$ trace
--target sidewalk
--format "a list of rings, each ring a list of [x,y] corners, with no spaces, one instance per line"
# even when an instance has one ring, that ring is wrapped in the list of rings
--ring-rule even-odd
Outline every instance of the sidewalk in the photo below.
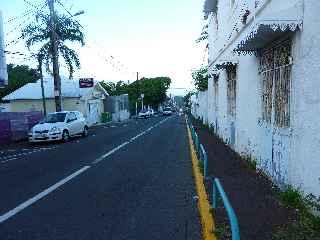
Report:
[[[272,235],[278,227],[283,226],[288,223],[288,219],[292,219],[295,215],[281,204],[272,190],[271,182],[263,176],[250,169],[238,155],[207,130],[201,126],[198,122],[193,120],[193,125],[200,139],[206,150],[208,157],[208,175],[219,178],[226,192],[238,218],[241,238],[245,240],[267,240],[272,239]],[[222,208],[218,208],[214,219],[217,225],[229,225],[228,219],[226,213]],[[207,188],[207,191],[211,197],[211,188]]]

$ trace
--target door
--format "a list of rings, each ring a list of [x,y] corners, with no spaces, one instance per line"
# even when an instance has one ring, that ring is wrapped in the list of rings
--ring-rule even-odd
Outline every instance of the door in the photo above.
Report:
[[[77,119],[76,115],[72,112],[70,112],[69,114],[68,112],[67,121],[67,125],[69,130],[69,134],[72,135],[78,134],[77,133]]]
[[[262,167],[269,172],[270,175],[280,186],[288,182],[288,165],[290,158],[291,133],[290,122],[291,80],[291,71],[292,67],[291,54],[291,41],[286,41],[274,47],[263,52],[260,61],[260,71],[262,82],[262,120],[260,125],[262,132],[262,157],[263,155]]]
[[[89,103],[88,108],[89,108],[88,121],[89,124],[92,125],[99,122],[99,112],[98,103]]]

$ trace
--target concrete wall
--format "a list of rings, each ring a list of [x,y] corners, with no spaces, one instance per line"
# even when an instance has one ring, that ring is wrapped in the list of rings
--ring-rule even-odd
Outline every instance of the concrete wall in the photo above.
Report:
[[[41,111],[42,113],[43,109],[42,100],[12,100],[10,103],[10,111],[15,112],[20,112],[37,111]],[[67,98],[63,99],[63,110],[70,111],[82,111],[81,105],[81,101],[77,98]],[[46,99],[46,105],[47,111],[48,113],[57,111],[55,109],[55,104],[54,99]]]
[[[278,163],[274,163],[272,157],[272,139],[267,137],[273,134],[270,129],[264,127],[262,120],[261,83],[261,78],[258,72],[259,58],[253,55],[233,55],[233,50],[238,42],[245,36],[259,19],[290,7],[302,1],[299,0],[285,0],[281,1],[273,0],[261,0],[258,8],[254,10],[254,1],[245,1],[238,0],[232,7],[229,0],[220,0],[218,4],[217,21],[213,15],[209,20],[209,72],[214,72],[214,63],[219,61],[230,60],[238,61],[236,92],[236,119],[235,123],[236,135],[234,149],[240,153],[250,155],[258,161],[259,167],[264,169],[277,183],[284,182],[301,188],[305,191],[320,195],[320,163],[319,159],[320,153],[320,135],[318,130],[320,126],[319,116],[320,110],[320,78],[318,73],[320,69],[320,48],[316,46],[320,41],[319,29],[317,25],[320,21],[320,16],[317,12],[320,8],[320,1],[314,0],[303,1],[304,8],[303,30],[295,32],[292,37],[293,53],[291,107],[291,126],[286,131],[286,140],[281,142],[282,146],[277,150],[281,158]],[[215,93],[213,77],[209,79],[208,91],[192,97],[192,112],[196,117],[201,117],[216,128],[216,132],[227,142],[230,142],[230,123],[227,112],[227,82],[225,70],[220,70],[219,75],[217,97]],[[247,24],[239,23],[237,19],[244,3],[248,3],[244,9],[249,8],[251,13],[257,12],[255,21],[252,14],[248,16]]]
[[[320,74],[320,49],[318,45],[320,41],[320,30],[319,26],[320,18],[319,12],[320,6],[320,1],[316,0],[304,0],[304,22],[303,31],[299,32],[295,35],[295,63],[293,71],[293,91],[292,114],[295,116],[293,120],[293,127],[294,127],[291,157],[291,161],[289,165],[289,179],[294,185],[299,186],[309,192],[313,192],[320,195],[320,163],[319,159],[320,153],[320,135],[319,131],[320,125]]]
[[[207,124],[209,123],[208,118],[208,91],[202,91],[204,92],[199,92],[196,94],[191,96],[191,111],[193,115],[197,118],[201,119],[205,124]]]

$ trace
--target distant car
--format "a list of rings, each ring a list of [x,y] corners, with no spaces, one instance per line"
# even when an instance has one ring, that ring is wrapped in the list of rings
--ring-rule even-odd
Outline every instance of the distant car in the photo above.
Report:
[[[73,111],[64,111],[62,112],[56,112],[48,114],[45,118],[33,127],[31,129],[29,132],[29,142],[37,142],[52,141],[56,141],[61,140],[65,142],[69,140],[70,137],[78,135],[82,135],[85,138],[88,134],[89,129],[86,121],[81,112]]]
[[[140,111],[138,115],[138,118],[147,118],[151,117],[151,114],[149,110],[145,109],[144,109]]]
[[[170,116],[172,113],[172,111],[170,107],[167,107],[163,109],[163,115],[166,116]]]
[[[154,116],[155,113],[153,109],[149,109],[150,116]]]

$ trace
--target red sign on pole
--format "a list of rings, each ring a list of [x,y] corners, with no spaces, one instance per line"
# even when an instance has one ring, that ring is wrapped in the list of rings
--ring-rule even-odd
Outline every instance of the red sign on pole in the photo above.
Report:
[[[94,83],[93,78],[80,78],[79,81],[79,87],[82,88],[88,88],[93,87]]]

